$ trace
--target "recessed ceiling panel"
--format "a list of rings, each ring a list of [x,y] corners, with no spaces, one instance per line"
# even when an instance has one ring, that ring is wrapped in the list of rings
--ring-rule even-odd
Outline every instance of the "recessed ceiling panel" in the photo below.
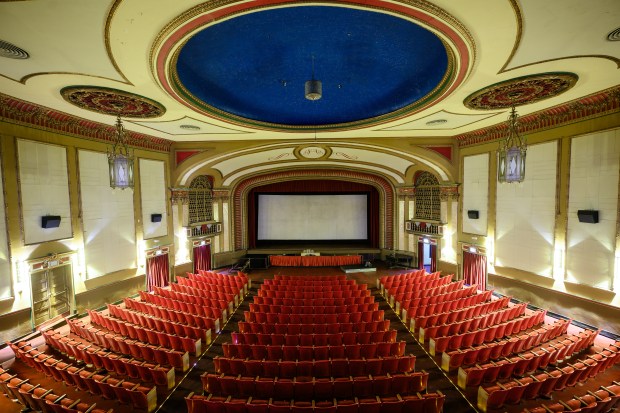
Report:
[[[367,10],[327,6],[300,6],[261,10],[237,16],[206,27],[193,35],[181,48],[175,66],[180,92],[195,105],[204,106],[245,119],[280,125],[301,126],[335,125],[374,118],[404,108],[424,98],[445,80],[449,58],[444,44],[435,34],[411,21],[391,15]],[[322,98],[313,102],[304,97],[304,84],[314,76],[322,82]]]

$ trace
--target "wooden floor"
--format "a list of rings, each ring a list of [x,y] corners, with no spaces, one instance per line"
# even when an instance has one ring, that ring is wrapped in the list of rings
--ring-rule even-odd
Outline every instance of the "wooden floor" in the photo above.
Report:
[[[273,278],[273,274],[304,275],[340,275],[344,273],[338,268],[311,268],[273,267],[263,270],[252,270],[249,275],[253,283],[249,294],[233,314],[220,333],[202,356],[190,358],[190,371],[177,374],[176,388],[158,398],[159,407],[157,411],[164,413],[177,413],[186,411],[184,397],[193,392],[198,394],[202,393],[201,375],[206,372],[214,372],[214,366],[212,360],[215,356],[223,355],[222,343],[231,341],[231,333],[238,330],[237,323],[243,320],[243,312],[249,310],[249,304],[265,278]],[[354,279],[359,283],[366,283],[379,304],[379,308],[385,311],[385,318],[390,320],[390,328],[397,330],[397,340],[407,341],[406,352],[416,355],[416,371],[425,370],[429,373],[428,390],[433,391],[441,390],[446,396],[444,411],[450,413],[476,412],[476,388],[461,390],[456,385],[456,372],[446,373],[439,368],[441,356],[431,357],[424,346],[420,344],[401,321],[375,287],[377,277],[384,275],[402,273],[407,270],[401,269],[390,269],[380,262],[376,262],[377,272],[347,274],[348,278]],[[97,408],[113,408],[116,413],[135,411],[134,408],[82,392],[78,392],[29,369],[19,361],[9,360],[2,365],[25,378],[30,378],[33,383],[41,383],[42,387],[51,388],[61,394],[97,404]],[[573,394],[583,394],[589,390],[594,390],[600,386],[590,383],[565,390],[557,396],[564,400],[571,398]],[[515,406],[507,406],[498,411],[512,413],[520,412],[526,407],[540,406],[543,402],[549,404],[550,400],[535,399]],[[5,397],[0,397],[0,413],[16,413],[20,411],[20,405],[11,402]],[[602,374],[598,383],[609,383],[620,378],[620,367],[616,366]]]

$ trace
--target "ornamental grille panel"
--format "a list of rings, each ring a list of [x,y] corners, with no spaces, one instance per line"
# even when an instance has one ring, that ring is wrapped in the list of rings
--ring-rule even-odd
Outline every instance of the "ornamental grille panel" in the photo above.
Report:
[[[211,182],[208,176],[204,175],[201,175],[192,180],[189,187],[189,202],[188,206],[189,212],[189,224],[212,221],[213,219],[213,194]]]
[[[432,174],[428,172],[422,172],[417,178],[415,184],[415,219],[422,220],[440,221],[441,212],[440,191],[438,179]]]

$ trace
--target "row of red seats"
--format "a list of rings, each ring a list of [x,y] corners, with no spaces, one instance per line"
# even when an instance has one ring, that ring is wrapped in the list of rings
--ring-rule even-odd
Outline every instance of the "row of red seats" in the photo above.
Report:
[[[207,290],[217,292],[222,292],[239,296],[239,295],[243,296],[245,293],[244,284],[243,282],[240,286],[236,283],[227,283],[223,282],[223,279],[216,279],[205,276],[200,275],[191,273],[187,273],[188,278],[180,276],[176,279],[188,279],[200,283]]]
[[[324,276],[308,275],[304,275],[303,278],[305,280],[319,281],[330,280],[347,280],[345,275]],[[297,275],[294,276],[290,275],[279,274],[275,274],[274,277],[275,280],[297,280],[301,277]]]
[[[129,298],[124,298],[123,301],[125,308],[138,311],[144,314],[148,314],[164,320],[167,320],[206,330],[213,330],[215,333],[220,324],[219,317],[214,318],[210,316],[197,315],[196,313],[179,311],[174,309],[152,303],[144,300],[140,301]],[[216,310],[224,317],[226,309],[223,314],[220,310]]]
[[[202,295],[197,295],[187,294],[165,288],[154,286],[153,289],[153,294],[179,301],[189,303],[202,305],[203,306],[224,309],[228,308],[230,310],[232,307],[231,303],[238,299],[237,295],[211,291],[206,289],[202,291]],[[180,284],[184,278],[180,277],[176,281]],[[194,288],[202,289],[202,287],[196,287]]]
[[[386,289],[385,286],[381,285],[382,293],[389,301],[399,301],[405,298],[412,298],[411,295],[417,290],[426,290],[443,286],[450,284],[452,281],[452,275],[441,277],[421,277],[413,279],[410,279],[398,286],[394,285]]]
[[[201,352],[201,341],[185,337],[181,337],[133,324],[104,315],[96,311],[88,310],[90,318],[90,322],[96,324],[109,330],[120,334],[124,337],[126,337],[146,343],[168,349],[193,353],[198,356]]]
[[[356,323],[363,322],[380,321],[384,319],[384,310],[376,310],[372,311],[367,311],[351,313],[313,314],[293,314],[271,313],[265,313],[248,311],[244,311],[244,320],[247,322],[254,322],[276,324],[322,324],[345,323]]]
[[[52,389],[46,389],[37,384],[37,385],[30,384],[28,379],[22,379],[0,368],[0,387],[4,393],[17,402],[24,406],[24,410],[40,411],[44,413],[113,413],[112,408],[107,411],[96,408],[96,403],[82,403],[80,399],[74,400],[66,397],[66,394],[60,395],[54,394]]]
[[[421,316],[425,316],[447,312],[454,311],[477,304],[489,301],[493,295],[491,290],[486,291],[477,291],[475,294],[452,300],[423,305],[417,307],[403,308],[402,311],[401,318],[405,324],[407,320],[411,320]],[[401,304],[397,303],[397,307]]]
[[[95,343],[104,348],[112,350],[116,352],[136,357],[135,355],[139,354],[143,360],[153,361],[161,365],[169,365],[181,371],[186,371],[189,367],[189,357],[187,352],[178,351],[164,348],[158,345],[150,345],[134,340],[129,340],[119,334],[108,332],[86,324],[80,320],[67,320],[71,332],[79,336],[92,343]]]
[[[339,345],[363,344],[383,342],[396,342],[397,330],[386,330],[388,331],[364,332],[360,332],[312,334],[307,334],[303,333],[297,334],[261,334],[237,332],[232,332],[232,341],[236,344],[286,345],[319,346],[330,345],[334,346]]]
[[[264,297],[282,299],[288,298],[301,299],[312,299],[323,298],[327,299],[338,298],[350,298],[367,297],[371,296],[370,290],[340,290],[328,289],[325,291],[306,292],[302,291],[281,291],[265,290],[261,288],[258,292],[258,297]]]
[[[610,386],[602,386],[594,392],[590,391],[565,401],[560,400],[551,404],[545,404],[540,407],[524,409],[522,413],[573,412],[580,412],[584,413],[589,412],[595,413],[602,412],[612,412],[620,403],[620,382],[614,381]]]
[[[427,278],[436,279],[440,277],[440,272],[428,273],[423,269],[420,269],[404,273],[392,275],[388,275],[380,277],[378,281],[386,288],[390,288],[392,285],[400,283],[410,279],[425,279]]]
[[[249,282],[248,275],[240,271],[237,271],[235,275],[232,275],[228,273],[223,272],[221,273],[215,271],[205,270],[198,270],[198,274],[200,275],[209,276],[216,278],[238,277],[245,280]]]
[[[112,304],[107,304],[108,314],[118,319],[123,320],[134,325],[143,326],[153,330],[164,331],[169,335],[175,335],[179,337],[197,340],[209,344],[211,338],[211,334],[210,330],[201,328],[194,326],[165,319],[146,313],[142,313],[136,310],[122,307]]]
[[[144,291],[140,291],[140,298],[143,302],[156,305],[163,308],[166,308],[185,314],[189,313],[205,319],[202,321],[206,325],[212,325],[217,333],[219,330],[219,319],[214,317],[216,313],[212,311],[214,309],[198,304],[194,304],[158,295],[148,293]]]
[[[277,286],[281,285],[292,286],[317,286],[321,285],[326,286],[333,286],[356,285],[356,281],[344,279],[344,280],[329,279],[319,280],[310,280],[300,277],[297,279],[284,280],[276,279],[264,279],[263,284],[264,286],[270,285]]]
[[[253,296],[253,302],[256,304],[264,304],[273,305],[275,304],[289,306],[323,306],[344,305],[359,304],[372,303],[375,301],[373,296],[360,297],[356,298],[324,298],[300,299],[288,298],[280,299],[268,297]]]
[[[39,371],[47,376],[83,391],[88,391],[94,394],[110,399],[117,399],[124,403],[132,404],[136,408],[145,409],[149,412],[153,411],[156,406],[157,395],[155,387],[149,387],[141,386],[140,383],[135,383],[101,374],[71,365],[39,351],[35,348],[24,342],[16,344],[11,343],[15,356],[32,368]]]
[[[430,340],[429,349],[433,352],[442,352],[459,348],[465,348],[472,347],[487,343],[517,334],[522,331],[531,329],[544,323],[546,310],[539,310],[505,322],[477,330],[455,335],[435,338]]]
[[[217,298],[218,301],[223,301],[237,305],[243,300],[243,295],[245,294],[245,290],[241,289],[239,293],[235,294],[231,292],[224,292],[215,290],[211,285],[202,282],[181,277],[177,277],[177,282],[169,285],[165,290],[173,291],[179,293],[197,297],[205,298],[205,294],[211,301]],[[220,307],[223,304],[219,303]]]
[[[414,371],[416,356],[409,355],[367,359],[349,359],[345,358],[320,360],[285,361],[277,360],[257,360],[221,357],[216,357],[214,361],[216,372],[231,375],[256,376],[290,378],[297,376],[324,377],[337,377],[371,375],[382,375],[400,373],[409,373]]]
[[[311,324],[268,324],[252,322],[239,321],[238,326],[240,332],[251,332],[257,334],[289,334],[293,335],[304,334],[322,334],[327,333],[331,334],[357,331],[360,332],[366,332],[387,331],[390,326],[390,320],[382,320],[378,321],[353,323],[349,323]]]
[[[331,378],[297,377],[292,379],[259,377],[235,376],[230,376],[214,374],[205,374],[201,376],[204,389],[211,394],[220,395],[248,397],[257,394],[265,398],[277,397],[283,399],[305,400],[359,397],[377,396],[386,396],[390,394],[408,394],[425,391],[428,380],[428,372],[401,373],[393,375],[376,376],[364,375],[366,376]]]
[[[335,286],[325,285],[324,283],[320,283],[313,286],[298,286],[285,284],[283,285],[262,285],[261,288],[262,291],[296,292],[303,292],[316,293],[327,292],[333,290],[345,292],[348,291],[361,291],[367,290],[366,284],[362,284],[342,285]]]
[[[379,306],[378,302],[372,302],[372,303],[341,305],[304,306],[290,306],[279,304],[260,304],[250,303],[249,306],[251,312],[256,312],[282,314],[329,314],[352,313],[371,311],[377,311]]]
[[[249,358],[257,360],[267,359],[268,360],[317,360],[333,358],[347,358],[351,359],[384,357],[393,356],[403,356],[406,344],[403,340],[393,343],[388,342],[382,343],[356,344],[351,345],[331,346],[312,346],[258,345],[223,343],[222,347],[225,357]]]
[[[453,301],[462,298],[472,296],[477,294],[477,285],[473,285],[459,290],[458,290],[432,296],[426,296],[421,298],[417,298],[409,300],[404,300],[400,302],[400,308],[403,310],[407,310],[407,317],[414,317],[418,314],[411,312],[416,308],[439,303]]]
[[[543,323],[546,311],[538,311],[528,315],[499,324],[475,331],[465,333],[451,336],[440,337],[430,340],[429,345],[429,350],[432,355],[442,353],[447,350],[453,350],[459,348],[465,348],[502,338],[506,336],[510,336],[524,330],[530,329],[536,325]]]
[[[400,413],[407,412],[430,413],[441,413],[445,397],[440,391],[436,393],[428,393],[402,396],[398,395],[389,397],[356,398],[330,401],[302,401],[288,400],[288,401],[268,399],[222,397],[210,395],[206,396],[190,394],[186,399],[188,413],[326,413]]]
[[[388,290],[388,294],[394,297],[393,301],[403,301],[416,299],[431,295],[437,295],[459,290],[463,288],[464,284],[464,280],[458,280],[460,281],[449,282],[445,282],[439,285],[433,285],[435,282],[424,283],[417,285],[394,287]],[[440,281],[446,279],[451,280],[451,278],[443,277],[443,278],[435,281]]]
[[[511,357],[488,363],[481,365],[477,364],[472,367],[459,369],[458,380],[458,385],[462,388],[469,386],[478,386],[483,382],[492,382],[498,379],[506,379],[512,376],[521,376],[534,372],[538,369],[545,369],[549,365],[554,365],[568,358],[590,346],[596,336],[596,332],[561,337],[529,351],[521,353]],[[601,357],[598,361],[602,361]]]
[[[198,288],[181,285],[177,283],[173,283],[169,286],[171,291],[178,292],[185,295],[189,296],[193,296],[202,298],[202,300],[191,299],[195,302],[203,303],[205,302],[204,291]],[[214,304],[212,299],[206,299],[206,306],[210,308],[214,313],[213,318],[219,318],[226,317],[222,313],[228,311],[228,304],[222,300],[218,300],[218,303]]]
[[[512,404],[517,403],[524,398],[533,398],[550,394],[553,391],[560,391],[567,387],[572,387],[593,377],[604,367],[608,367],[619,360],[617,353],[612,359],[611,362],[603,360],[599,363],[596,359],[586,359],[557,369],[540,375],[531,377],[526,377],[519,379],[514,379],[505,383],[496,383],[495,385],[487,387],[480,387],[478,393],[478,406],[485,411],[489,408],[498,408],[504,405],[504,403]]]
[[[128,358],[112,352],[106,351],[92,344],[86,345],[67,336],[63,336],[59,333],[52,330],[47,330],[43,332],[46,343],[50,346],[70,357],[80,360],[87,364],[93,365],[96,369],[104,369],[110,372],[115,372],[122,376],[128,376],[132,378],[139,378],[146,382],[152,382],[160,386],[165,386],[169,389],[173,387],[175,377],[173,368],[150,363],[141,359],[141,354],[137,354],[139,359],[133,357]]]
[[[209,273],[203,272],[198,274],[194,273],[187,272],[186,274],[188,278],[201,277],[196,280],[210,280],[225,285],[232,286],[236,286],[240,288],[240,289],[245,288],[249,281],[247,275],[240,273],[236,275],[232,275],[220,273],[210,272]]]
[[[565,334],[570,323],[570,320],[558,320],[552,324],[543,324],[538,328],[526,334],[488,343],[483,343],[479,345],[461,349],[461,348],[443,353],[442,358],[442,369],[446,371],[465,365],[472,365],[478,363],[482,363],[492,360],[497,360],[515,353],[521,352]]]
[[[425,316],[419,316],[411,319],[410,324],[411,331],[416,331],[426,327],[452,323],[456,321],[468,319],[495,311],[508,306],[510,301],[510,297],[504,297],[496,300],[486,301],[451,311],[433,314]]]
[[[503,308],[471,318],[461,320],[450,323],[437,325],[419,329],[419,339],[422,343],[427,339],[433,339],[461,334],[468,332],[480,330],[512,320],[525,314],[527,303],[523,303],[508,307]]]

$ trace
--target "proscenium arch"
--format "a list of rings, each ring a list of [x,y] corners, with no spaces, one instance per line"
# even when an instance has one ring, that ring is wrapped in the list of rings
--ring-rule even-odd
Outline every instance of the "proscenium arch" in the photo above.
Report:
[[[291,148],[307,145],[317,145],[315,141],[304,141],[295,142],[271,142],[215,154],[211,151],[207,150],[192,156],[189,160],[178,165],[173,180],[177,186],[184,186],[195,176],[203,174],[213,175],[215,179],[214,186],[218,187],[225,178],[217,169],[211,167],[219,161],[254,152],[259,152],[282,148]],[[410,158],[414,164],[405,173],[405,182],[411,182],[412,176],[415,170],[423,168],[432,172],[443,182],[453,182],[456,171],[451,161],[431,150],[417,145],[406,152],[399,148],[381,145],[346,141],[329,140],[317,142],[323,146],[345,146],[368,150],[383,150],[392,155]],[[320,168],[320,166],[312,165],[305,165],[306,168]],[[274,162],[271,167],[278,168],[278,163]],[[242,180],[247,177],[240,177],[237,179]],[[356,166],[356,168],[363,168],[363,166]],[[300,167],[304,167],[302,162]]]
[[[247,195],[251,189],[268,184],[285,181],[298,180],[314,180],[318,179],[348,181],[362,183],[375,187],[379,193],[380,207],[379,223],[380,227],[380,238],[379,242],[380,248],[392,249],[394,237],[394,187],[388,180],[383,177],[365,172],[357,171],[326,169],[303,169],[272,172],[244,179],[238,182],[232,190],[234,219],[234,240],[235,250],[247,249],[248,242],[247,235]]]

